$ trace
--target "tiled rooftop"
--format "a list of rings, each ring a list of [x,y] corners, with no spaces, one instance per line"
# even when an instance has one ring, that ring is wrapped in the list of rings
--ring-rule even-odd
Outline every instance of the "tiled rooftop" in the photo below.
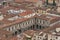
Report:
[[[6,27],[9,27],[11,25],[25,21],[26,21],[32,18],[37,18],[48,21],[51,23],[53,23],[59,21],[60,21],[60,17],[58,16],[56,16],[45,14],[38,15],[40,14],[37,15],[34,11],[30,10],[33,9],[35,10],[39,9],[45,11],[48,9],[50,9],[45,7],[38,8],[33,5],[33,4],[38,2],[40,0],[14,0],[14,2],[19,3],[21,3],[17,6],[13,4],[9,4],[6,6],[4,6],[0,5],[0,9],[1,7],[0,12],[0,30],[1,28],[0,33],[0,40],[17,40],[17,37],[15,36],[10,38],[6,38],[5,35],[10,35],[12,33],[4,30],[1,30]],[[33,34],[39,32],[37,33],[41,33],[43,31],[43,33],[50,33],[51,34],[51,32],[48,32],[54,30],[55,30],[55,29],[60,27],[60,23],[58,23],[52,26],[41,31],[42,30],[38,31],[31,30],[25,31],[23,34],[22,32],[23,36],[24,37],[26,36],[26,34],[30,36],[33,36]],[[51,8],[48,12],[47,10],[47,13],[54,14],[59,14],[60,15],[60,13],[59,13],[55,10],[51,10]],[[35,13],[35,15],[28,18],[24,18],[23,16],[26,16],[30,14],[32,14]],[[31,2],[32,5],[29,7],[26,5],[30,5]],[[59,33],[56,33],[57,36],[57,34],[60,35],[60,31]],[[0,0],[0,2],[4,1],[4,0]],[[42,0],[43,2],[45,1],[43,0]],[[42,33],[41,35],[43,35]],[[24,39],[23,37],[23,40],[24,40]],[[9,0],[6,0],[7,1]],[[26,4],[25,5],[25,3],[26,3]],[[26,8],[26,6],[27,6],[27,7]],[[32,8],[32,7],[33,7],[34,8]],[[23,18],[20,18],[21,17]],[[53,35],[54,34],[52,34],[52,35]],[[2,37],[2,35],[3,35],[3,36]],[[31,8],[31,9],[30,9],[30,8]],[[47,30],[48,30],[48,31],[47,31]]]
[[[15,2],[20,3],[18,2],[23,2],[27,1],[28,2],[38,2],[38,0],[15,0]]]

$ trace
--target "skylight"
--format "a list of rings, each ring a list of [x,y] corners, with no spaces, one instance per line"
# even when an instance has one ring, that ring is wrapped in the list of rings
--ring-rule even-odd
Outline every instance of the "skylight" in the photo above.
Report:
[[[18,10],[14,10],[12,9],[7,11],[9,12],[7,13],[12,14],[16,14],[21,13],[27,11],[22,9]]]
[[[17,10],[8,10],[8,14],[9,13],[15,14],[20,12]]]

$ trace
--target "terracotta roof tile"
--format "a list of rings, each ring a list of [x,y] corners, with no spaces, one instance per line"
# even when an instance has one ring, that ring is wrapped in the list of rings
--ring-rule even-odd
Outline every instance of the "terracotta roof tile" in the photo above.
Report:
[[[18,3],[20,2],[24,2],[24,0],[13,0]]]
[[[24,33],[30,36],[34,36],[32,35],[36,32],[33,30],[27,30],[29,31],[25,31]]]
[[[18,2],[23,2],[27,1],[28,2],[38,2],[38,0],[15,0],[15,2],[20,3]]]
[[[38,2],[38,0],[27,0],[25,1],[32,2]]]
[[[50,23],[52,23],[56,22],[60,20],[60,17],[48,15],[44,15],[44,14],[40,16],[37,16],[37,18],[39,18],[43,20],[50,21]]]
[[[33,13],[33,11],[31,10],[26,10],[26,12],[20,13],[19,16],[25,16]]]

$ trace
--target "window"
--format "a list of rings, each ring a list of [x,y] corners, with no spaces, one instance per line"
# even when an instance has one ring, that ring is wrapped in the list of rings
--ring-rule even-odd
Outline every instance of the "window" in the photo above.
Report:
[[[28,23],[31,23],[31,19],[30,22]]]
[[[43,20],[41,20],[41,24],[43,24]]]
[[[6,1],[1,4],[5,5],[7,4],[7,3]]]
[[[43,20],[43,24],[45,24],[45,20]]]
[[[5,29],[3,29],[9,31],[9,28]]]
[[[33,19],[32,22],[33,24]]]
[[[13,31],[13,26],[12,29]]]
[[[28,25],[28,22],[27,23]]]
[[[19,24],[19,28],[20,26],[22,24]]]
[[[38,10],[37,13],[39,13]]]
[[[17,33],[17,31],[15,31],[15,36]]]
[[[36,40],[35,38],[34,40]]]
[[[40,22],[41,24],[41,19]]]
[[[17,28],[20,28],[19,24],[17,24]]]
[[[37,22],[40,23],[40,21],[41,20],[37,19]]]
[[[58,37],[55,38],[58,39]]]
[[[10,31],[12,31],[12,27],[10,27]]]
[[[41,37],[40,38],[41,40]]]
[[[24,22],[23,25],[24,27]]]
[[[27,26],[27,21],[26,24]]]
[[[29,25],[29,20],[28,23]]]
[[[16,29],[14,24],[14,31]]]
[[[8,36],[9,35],[5,35],[7,39]]]
[[[10,27],[9,30],[10,32]]]
[[[38,22],[38,19],[35,21]]]
[[[51,38],[50,40],[52,40]]]

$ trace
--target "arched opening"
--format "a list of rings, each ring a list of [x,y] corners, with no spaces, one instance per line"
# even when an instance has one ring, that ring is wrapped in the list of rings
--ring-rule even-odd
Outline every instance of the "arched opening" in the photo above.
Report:
[[[20,28],[18,31],[20,34],[22,32]]]
[[[32,28],[35,29],[35,25],[34,24]]]
[[[31,28],[32,30],[32,25]]]
[[[28,30],[28,27],[27,27],[23,29],[25,30],[24,31]]]
[[[17,31],[16,30],[14,34],[17,35]]]
[[[3,0],[2,5],[7,5],[7,3],[8,2],[4,1]]]
[[[36,29],[39,29],[38,25],[36,25]]]
[[[27,29],[31,30],[31,26]]]
[[[44,29],[46,27],[42,26],[41,29]]]
[[[28,30],[30,30],[30,27],[28,27]]]
[[[16,34],[12,33],[12,37],[13,36]]]
[[[41,26],[39,26],[39,29],[41,29]]]
[[[42,29],[46,28],[44,27],[43,25]]]

